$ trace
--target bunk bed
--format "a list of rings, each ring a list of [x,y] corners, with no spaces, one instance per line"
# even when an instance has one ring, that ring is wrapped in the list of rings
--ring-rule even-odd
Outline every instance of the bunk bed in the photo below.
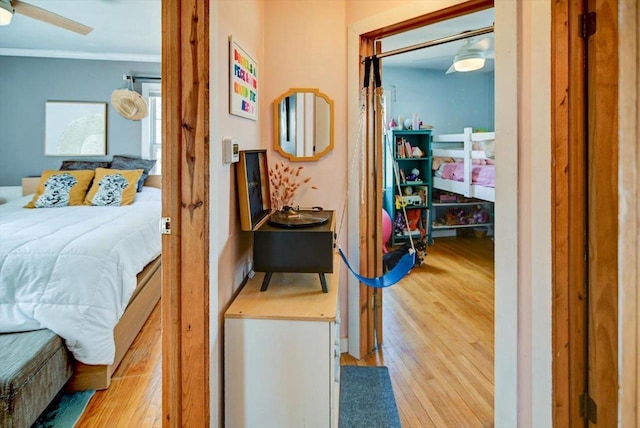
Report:
[[[462,195],[467,198],[473,198],[487,201],[495,202],[495,164],[494,160],[495,144],[495,132],[472,132],[472,128],[466,127],[463,133],[434,135],[432,147],[433,188]]]

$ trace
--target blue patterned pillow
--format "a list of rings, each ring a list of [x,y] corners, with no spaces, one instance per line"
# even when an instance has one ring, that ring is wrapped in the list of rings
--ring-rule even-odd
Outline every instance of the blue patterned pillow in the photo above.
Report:
[[[94,170],[97,168],[109,168],[111,161],[92,161],[70,160],[66,160],[62,162],[60,170]]]
[[[137,192],[141,192],[143,188],[144,183],[149,174],[149,172],[154,166],[157,160],[151,160],[115,155],[111,163],[110,167],[111,169],[128,170],[143,169],[143,173],[138,182],[137,188]]]

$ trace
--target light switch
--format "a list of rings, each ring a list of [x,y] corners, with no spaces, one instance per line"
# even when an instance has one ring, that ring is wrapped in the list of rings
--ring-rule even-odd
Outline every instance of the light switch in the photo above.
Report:
[[[223,161],[227,164],[234,163],[239,161],[239,145],[236,141],[229,137],[223,137]]]

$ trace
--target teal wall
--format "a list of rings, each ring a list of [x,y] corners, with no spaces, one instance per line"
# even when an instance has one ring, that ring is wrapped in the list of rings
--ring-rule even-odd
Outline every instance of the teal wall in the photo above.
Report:
[[[107,157],[83,157],[75,159],[92,160],[110,160],[114,154],[140,155],[141,122],[124,119],[111,105],[110,97],[113,90],[125,87],[126,83],[122,78],[123,73],[150,76],[159,76],[161,72],[161,63],[85,60],[0,56],[0,142],[0,186],[18,186],[23,176],[39,175],[43,169],[58,169],[62,161],[71,157],[53,157],[44,155],[45,101],[87,101],[107,103]],[[140,91],[140,82],[136,82],[136,90]]]
[[[464,127],[483,128],[494,131],[494,72],[478,72],[454,73],[447,75],[443,72],[437,71],[403,68],[383,67],[382,76],[384,90],[388,97],[388,104],[392,117],[397,118],[400,114],[406,119],[417,113],[424,124],[434,125],[433,134],[461,133]]]

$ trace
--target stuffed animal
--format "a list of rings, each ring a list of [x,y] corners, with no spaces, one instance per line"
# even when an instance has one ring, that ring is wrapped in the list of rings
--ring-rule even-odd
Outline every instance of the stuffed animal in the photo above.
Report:
[[[399,211],[396,215],[394,222],[394,233],[397,234],[402,234],[406,229],[406,225],[403,214]]]
[[[413,170],[412,168],[411,174],[407,175],[406,178],[407,181],[421,181],[419,177],[420,173],[420,170],[416,168],[414,168]]]
[[[414,231],[419,230],[421,234],[421,238],[425,236],[426,232],[421,223],[421,210],[414,209],[412,210],[407,210],[407,214],[408,226],[409,231]]]

